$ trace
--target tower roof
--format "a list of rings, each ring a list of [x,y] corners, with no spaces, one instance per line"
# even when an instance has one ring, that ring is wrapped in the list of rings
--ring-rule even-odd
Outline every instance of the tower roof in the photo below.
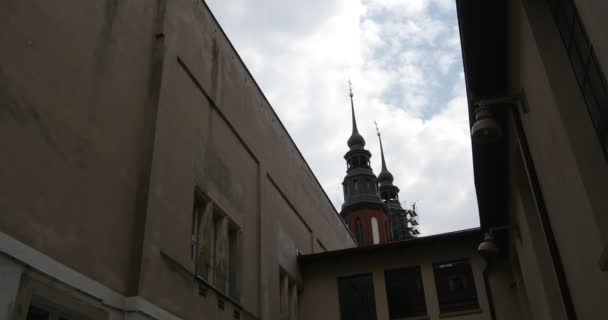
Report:
[[[380,187],[391,186],[394,180],[393,176],[387,168],[384,154],[383,150],[383,146],[381,138],[381,134],[378,127],[376,122],[377,135],[378,135],[381,150],[382,168],[380,173],[378,176],[378,181],[380,185]]]
[[[350,137],[347,142],[348,146],[351,150],[358,149],[363,149],[366,143],[364,138],[359,134],[356,121],[355,112],[353,98],[352,86],[349,80],[349,94],[351,102],[352,125],[352,133]]]

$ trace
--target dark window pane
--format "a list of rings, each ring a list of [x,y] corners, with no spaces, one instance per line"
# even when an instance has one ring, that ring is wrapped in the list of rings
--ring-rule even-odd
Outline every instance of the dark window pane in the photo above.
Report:
[[[598,132],[598,135],[603,146],[605,145],[604,137],[606,136],[606,132],[608,128],[608,94],[604,80],[599,66],[596,59],[594,58],[590,61],[587,84],[584,89],[584,96],[595,127]]]
[[[31,305],[28,311],[28,312],[26,320],[45,320],[49,319],[49,313],[48,311],[38,307]]]
[[[589,79],[589,83],[595,95],[598,107],[600,114],[604,117],[604,123],[607,119],[605,118],[608,112],[608,94],[605,81],[602,74],[600,67],[596,59],[594,57],[590,62],[588,75]]]
[[[469,262],[465,260],[456,261],[434,264],[433,266],[440,309],[441,313],[473,309],[479,308],[472,271]]]
[[[584,98],[589,112],[591,116],[592,123],[596,129],[600,130],[602,126],[600,119],[600,107],[595,97],[595,93],[588,82],[584,89]]]
[[[422,279],[419,266],[401,269],[385,271],[385,279],[390,319],[397,319],[416,316],[426,315],[426,307]]]
[[[579,85],[583,85],[587,65],[589,61],[591,54],[591,50],[590,45],[586,36],[583,28],[579,19],[575,19],[573,27],[572,40],[572,44],[569,49],[569,54],[573,69]]]
[[[375,300],[373,283],[371,274],[364,274],[366,275],[361,275],[343,278],[338,279],[339,298],[340,308],[340,320],[376,320],[376,315]]]
[[[363,238],[362,223],[360,218],[357,218],[356,221],[356,234],[358,243],[361,245],[363,244]]]
[[[585,69],[586,65],[583,58],[575,46],[571,46],[569,52],[568,52],[574,73],[579,86],[583,86],[585,77]]]
[[[561,36],[567,47],[569,48],[572,29],[572,25],[574,18],[575,14],[575,10],[574,6],[570,0],[560,0],[562,1],[557,1],[554,12],[554,16]]]
[[[591,50],[590,45],[581,22],[580,19],[576,19],[573,26],[572,41],[572,47],[575,47],[578,51],[579,55],[582,57],[582,61],[585,66],[587,65],[590,55]]]

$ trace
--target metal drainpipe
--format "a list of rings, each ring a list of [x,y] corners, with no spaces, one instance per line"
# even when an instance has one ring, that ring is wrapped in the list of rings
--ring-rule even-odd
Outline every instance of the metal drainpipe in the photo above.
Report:
[[[494,303],[488,276],[489,271],[490,267],[490,261],[489,259],[485,259],[486,263],[486,265],[482,273],[483,274],[484,284],[486,289],[486,293],[488,301],[491,317],[492,320],[496,320],[496,317]]]

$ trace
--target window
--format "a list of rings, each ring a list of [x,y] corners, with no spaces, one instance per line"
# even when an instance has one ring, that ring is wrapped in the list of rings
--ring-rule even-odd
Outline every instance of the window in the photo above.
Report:
[[[363,244],[363,235],[361,219],[357,217],[355,222],[356,226],[355,231],[357,239],[357,240],[360,245]]]
[[[78,318],[71,316],[69,316],[60,311],[56,309],[44,306],[31,305],[28,310],[28,313],[26,319],[27,320],[79,320],[84,318]]]
[[[373,240],[373,244],[377,244],[380,242],[379,235],[379,228],[378,221],[376,217],[372,217],[371,220],[372,234]]]
[[[606,158],[608,158],[608,88],[605,77],[598,62],[593,48],[588,38],[582,22],[572,0],[548,0],[557,27],[566,50],[579,87],[583,95],[585,103]]]
[[[341,278],[338,279],[338,284],[340,311],[340,320],[376,320],[376,314],[375,299],[372,275],[370,274],[362,274],[364,275],[359,275]]]
[[[389,225],[388,220],[385,220],[385,228],[387,235],[387,239],[388,237],[390,242],[392,238],[391,234],[392,236],[392,232],[389,228]]]
[[[237,301],[239,294],[238,279],[238,272],[240,252],[239,229],[217,205],[197,190],[194,203],[192,223],[192,242],[191,246],[192,256],[195,262],[196,275]]]
[[[32,302],[28,309],[26,320],[91,320],[89,319],[104,317],[98,311],[92,312],[91,317],[86,313],[80,313],[86,311],[82,310],[77,313],[72,310],[69,311],[61,306],[46,300],[43,300],[38,297],[33,297]],[[88,317],[81,316],[78,314],[86,314]]]
[[[295,281],[287,273],[280,269],[280,319],[285,320],[295,320],[298,318],[299,308],[299,295],[297,286]]]
[[[441,313],[466,310],[479,308],[474,280],[470,263],[465,259],[456,261],[433,264],[436,286]]]
[[[400,319],[408,317],[412,317],[426,315],[426,306],[424,292],[420,267],[411,267],[385,271],[385,280],[390,319]]]

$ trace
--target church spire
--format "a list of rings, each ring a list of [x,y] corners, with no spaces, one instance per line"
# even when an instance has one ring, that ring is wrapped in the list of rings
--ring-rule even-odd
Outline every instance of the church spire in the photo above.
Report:
[[[351,136],[348,140],[347,144],[351,150],[356,149],[363,149],[366,143],[364,139],[358,131],[356,120],[355,113],[353,98],[352,84],[349,79],[349,93],[351,104],[352,126],[352,132]]]
[[[383,146],[381,138],[381,134],[377,124],[374,120],[375,126],[376,124],[376,129],[379,140],[381,150],[382,168],[380,173],[378,176],[378,181],[381,187],[386,186],[392,186],[394,179],[393,175],[388,171],[383,150]]]

